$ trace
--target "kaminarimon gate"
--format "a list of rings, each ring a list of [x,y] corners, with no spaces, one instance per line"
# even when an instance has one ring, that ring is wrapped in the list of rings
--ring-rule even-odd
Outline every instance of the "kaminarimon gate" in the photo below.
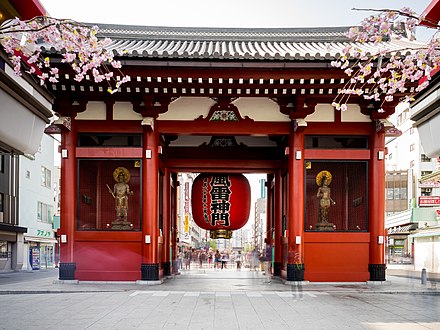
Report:
[[[345,28],[260,29],[175,28],[101,25],[101,33],[113,39],[112,49],[123,51],[121,72],[131,77],[116,94],[107,93],[107,82],[94,83],[92,79],[76,82],[68,68],[62,68],[58,83],[48,87],[56,97],[54,108],[60,117],[51,128],[61,132],[61,183],[60,280],[131,281],[158,281],[177,272],[177,173],[267,173],[267,242],[274,247],[274,275],[289,281],[385,281],[384,241],[385,181],[385,136],[390,132],[386,118],[393,113],[395,104],[379,105],[352,94],[346,111],[337,111],[330,104],[347,81],[344,71],[330,66],[348,41],[344,36]],[[397,48],[401,48],[403,41],[390,41]],[[371,45],[359,45],[367,50]]]

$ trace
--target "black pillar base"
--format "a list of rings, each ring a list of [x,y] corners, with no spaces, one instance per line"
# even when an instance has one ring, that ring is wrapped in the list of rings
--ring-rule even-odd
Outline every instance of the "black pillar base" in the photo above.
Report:
[[[60,263],[59,266],[59,280],[75,280],[76,263],[74,262],[72,263]]]
[[[276,276],[281,276],[282,264],[281,262],[274,262],[274,270],[273,275]]]
[[[368,269],[370,273],[370,281],[385,281],[386,279],[385,271],[386,269],[386,265],[384,264],[369,264],[368,267]]]
[[[162,266],[164,271],[164,275],[167,276],[171,275],[171,263],[169,262],[163,262]]]
[[[159,264],[142,264],[141,267],[141,280],[146,281],[158,281],[159,279]]]
[[[286,280],[289,281],[304,281],[304,268],[305,270],[304,264],[287,264],[287,276]]]

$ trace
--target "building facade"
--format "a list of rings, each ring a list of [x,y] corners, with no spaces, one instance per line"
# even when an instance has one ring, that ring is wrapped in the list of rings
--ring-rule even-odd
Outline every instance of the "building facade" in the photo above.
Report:
[[[56,241],[53,221],[55,213],[54,204],[54,190],[55,186],[54,177],[54,142],[51,136],[44,134],[41,143],[39,150],[33,157],[20,156],[20,182],[19,189],[20,203],[19,207],[20,221],[21,225],[27,228],[24,238],[25,247],[23,260],[25,261],[23,268],[30,270],[53,268],[55,267]]]
[[[391,264],[398,264],[409,270],[420,270],[427,267],[429,272],[438,272],[435,260],[430,257],[426,258],[426,251],[431,249],[429,244],[419,243],[427,240],[426,235],[427,230],[431,231],[438,226],[438,212],[440,212],[439,190],[437,181],[439,165],[437,157],[432,158],[426,155],[417,129],[411,119],[411,107],[407,104],[402,104],[397,107],[395,112],[389,119],[402,134],[388,139],[386,143],[387,150],[386,163],[386,220],[385,224],[387,231],[387,262]]]
[[[53,98],[47,91],[26,74],[21,77],[17,77],[5,52],[0,48],[0,168],[0,271],[17,271],[27,264],[27,254],[25,258],[25,234],[28,230],[22,223],[20,208],[21,199],[19,195],[20,189],[20,155],[34,155],[39,149],[45,126],[53,115],[51,110]],[[1,1],[0,6],[0,24],[6,20],[17,17],[24,19],[28,19],[47,13],[38,1],[19,1]],[[35,211],[35,205],[31,208]]]

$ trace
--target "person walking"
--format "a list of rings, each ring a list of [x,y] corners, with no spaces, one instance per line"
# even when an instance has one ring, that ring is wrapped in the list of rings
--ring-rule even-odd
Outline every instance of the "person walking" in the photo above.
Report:
[[[221,255],[218,249],[217,249],[214,258],[215,256],[214,263],[214,267],[215,269],[219,269],[220,268],[221,256]]]
[[[264,264],[266,280],[266,283],[271,283],[271,278],[272,278],[271,274],[272,256],[272,246],[269,244],[266,245],[266,246],[264,258]]]
[[[242,256],[241,251],[238,251],[237,256],[236,254],[235,259],[237,270],[237,271],[241,271],[242,261]]]
[[[212,268],[214,254],[212,250],[210,249],[208,252],[208,268]]]
[[[179,248],[178,257],[178,271],[182,270],[182,265],[183,253],[181,249],[182,248]]]
[[[190,268],[192,257],[192,253],[191,248],[187,248],[184,254],[185,265],[185,269],[188,270],[190,270]]]

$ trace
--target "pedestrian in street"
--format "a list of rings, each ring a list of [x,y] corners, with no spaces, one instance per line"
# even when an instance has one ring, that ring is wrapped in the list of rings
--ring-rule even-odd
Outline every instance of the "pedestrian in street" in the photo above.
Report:
[[[184,255],[185,264],[185,268],[186,270],[190,270],[190,268],[192,257],[192,253],[190,248],[187,248]]]
[[[223,253],[221,255],[221,269],[225,268],[226,270],[227,266],[227,262],[229,261],[229,255],[227,251],[223,251]]]
[[[242,256],[241,251],[238,251],[238,253],[235,257],[236,267],[237,265],[237,271],[241,271],[242,261]]]
[[[205,258],[206,255],[205,254],[204,250],[200,250],[198,253],[199,269],[203,268],[203,262]]]
[[[264,264],[266,280],[266,283],[271,283],[271,273],[272,255],[272,246],[269,244],[266,245],[266,246],[264,258]]]
[[[208,268],[212,268],[213,261],[214,255],[213,251],[210,249],[208,253]]]
[[[215,255],[215,261],[214,259],[215,264],[214,265],[215,269],[219,269],[220,267],[221,259],[221,255],[218,249],[217,248]]]
[[[182,265],[183,253],[181,249],[182,248],[179,248],[178,257],[178,269],[179,271],[182,270]]]

